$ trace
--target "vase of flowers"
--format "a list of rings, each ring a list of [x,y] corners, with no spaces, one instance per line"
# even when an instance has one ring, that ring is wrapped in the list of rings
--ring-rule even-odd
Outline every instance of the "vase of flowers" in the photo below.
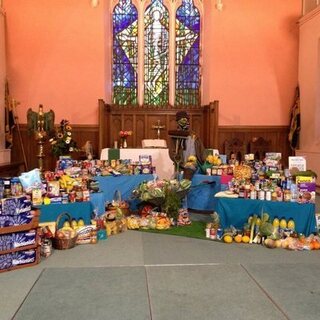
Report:
[[[127,137],[132,135],[132,131],[122,130],[119,132],[120,140],[121,138],[120,148],[127,148]]]
[[[72,135],[72,128],[68,120],[61,120],[59,127],[56,129],[55,136],[50,139],[49,141],[51,144],[52,150],[52,154],[57,157],[66,156],[70,156],[71,153],[79,150],[75,141],[73,140]]]

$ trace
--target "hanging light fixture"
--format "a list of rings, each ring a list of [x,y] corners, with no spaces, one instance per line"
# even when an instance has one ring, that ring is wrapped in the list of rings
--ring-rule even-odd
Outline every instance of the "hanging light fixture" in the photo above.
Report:
[[[216,2],[215,6],[218,11],[222,11],[223,9],[223,5],[224,7],[222,0],[216,0]]]

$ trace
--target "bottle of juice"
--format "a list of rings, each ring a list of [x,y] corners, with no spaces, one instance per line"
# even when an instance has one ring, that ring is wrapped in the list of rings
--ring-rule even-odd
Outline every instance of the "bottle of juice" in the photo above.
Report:
[[[287,227],[287,222],[285,218],[283,218],[280,220],[279,227],[282,229],[286,229]]]
[[[293,219],[294,218],[290,218],[287,224],[287,228],[293,231],[295,231],[295,223]]]
[[[275,217],[272,224],[273,224],[273,227],[278,229],[279,227],[280,222],[278,218],[279,217]]]

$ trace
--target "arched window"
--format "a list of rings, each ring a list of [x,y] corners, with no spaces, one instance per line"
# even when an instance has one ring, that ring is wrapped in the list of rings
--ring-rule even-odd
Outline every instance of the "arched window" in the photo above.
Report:
[[[136,7],[131,2],[131,0],[119,0],[119,3],[115,6],[113,14],[113,103],[122,105],[133,104],[137,104],[137,78],[138,56],[138,13]]]
[[[139,0],[135,6],[135,0],[119,0],[115,6],[113,12],[113,103],[121,105],[133,104],[163,106],[170,104],[185,105],[200,105],[200,14],[199,9],[194,2],[199,6],[199,0]]]
[[[178,9],[176,15],[176,39],[176,58],[175,101],[176,105],[198,105],[200,101],[200,66],[199,62],[200,46],[200,14],[198,9],[194,5],[193,0],[183,0],[182,4]]]
[[[169,16],[168,11],[163,4],[161,0],[154,0],[147,8],[145,12],[144,27],[144,49],[145,53],[144,68],[144,103],[150,105],[167,105],[169,101]]]

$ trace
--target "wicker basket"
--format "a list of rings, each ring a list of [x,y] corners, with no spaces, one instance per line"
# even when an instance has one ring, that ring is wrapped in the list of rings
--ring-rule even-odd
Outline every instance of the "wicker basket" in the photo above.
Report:
[[[117,209],[117,208],[121,209],[122,213],[125,215],[130,215],[129,205],[130,204],[122,200],[121,192],[118,190],[117,189],[114,193],[113,199],[114,203],[118,203],[120,205],[112,205],[112,203],[109,203],[106,208],[106,211],[113,211]]]
[[[75,237],[66,239],[64,238],[53,237],[52,244],[55,249],[61,250],[70,249],[74,247],[76,243],[77,238],[77,234]],[[68,213],[64,212],[64,213],[59,214],[56,221],[56,230],[60,229],[59,228],[59,224],[62,217],[67,217],[67,219],[70,223],[70,226],[72,220],[70,215]]]

